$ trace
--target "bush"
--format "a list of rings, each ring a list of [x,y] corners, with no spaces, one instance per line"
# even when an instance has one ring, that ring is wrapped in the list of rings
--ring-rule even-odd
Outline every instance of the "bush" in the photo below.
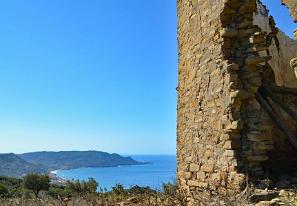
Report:
[[[82,183],[82,187],[84,192],[89,194],[94,193],[96,193],[98,186],[99,185],[94,178],[89,178],[89,180],[87,181],[83,181]]]
[[[6,186],[2,184],[0,184],[0,197],[3,197],[1,198],[6,197],[7,197],[9,193],[9,192]]]
[[[170,183],[172,182],[167,182],[169,183],[163,183],[162,186],[163,193],[168,196],[174,196],[177,192],[177,186],[176,182]]]
[[[49,195],[60,202],[60,205],[67,205],[67,202],[72,199],[73,196],[72,191],[71,191],[63,186],[55,185],[51,185],[51,186],[48,193]]]
[[[22,180],[20,179],[15,178],[11,177],[6,177],[0,176],[0,184],[5,185],[9,190],[14,189],[16,189],[21,188],[22,184]]]
[[[136,185],[133,186],[131,186],[129,190],[128,190],[130,194],[135,195],[150,195],[155,194],[158,192],[152,189],[148,186],[147,187],[143,187]]]
[[[116,195],[126,195],[127,192],[124,188],[122,184],[116,184],[116,186],[114,187],[112,187],[112,192]]]
[[[85,194],[95,194],[96,192],[98,187],[98,183],[96,182],[94,178],[89,178],[89,180],[87,181],[81,181],[77,180],[73,181],[68,181],[66,184],[65,190],[66,189],[67,189],[73,193],[79,196],[83,196]]]
[[[10,190],[10,196],[13,197],[17,197],[17,198],[21,197],[23,193],[22,188],[14,188]]]

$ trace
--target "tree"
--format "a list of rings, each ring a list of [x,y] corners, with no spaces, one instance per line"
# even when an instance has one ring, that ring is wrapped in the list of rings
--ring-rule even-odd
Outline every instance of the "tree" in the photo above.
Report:
[[[27,174],[24,178],[24,188],[27,189],[31,190],[36,196],[37,197],[40,191],[45,190],[43,191],[48,191],[50,186],[50,180],[48,175],[41,175],[35,174],[31,173],[33,174]]]

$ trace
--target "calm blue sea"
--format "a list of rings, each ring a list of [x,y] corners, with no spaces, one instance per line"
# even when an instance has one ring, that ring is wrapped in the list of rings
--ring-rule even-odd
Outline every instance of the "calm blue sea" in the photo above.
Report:
[[[176,175],[176,156],[172,155],[129,155],[134,159],[139,161],[150,162],[150,164],[139,165],[125,166],[114,167],[96,168],[86,168],[67,170],[60,170],[56,171],[56,174],[61,177],[67,179],[74,179],[85,180],[91,177],[95,178],[98,182],[100,187],[105,188],[109,190],[118,183],[123,184],[125,188],[129,188],[131,185],[148,186],[155,189],[161,189],[162,183],[165,182],[174,182]]]

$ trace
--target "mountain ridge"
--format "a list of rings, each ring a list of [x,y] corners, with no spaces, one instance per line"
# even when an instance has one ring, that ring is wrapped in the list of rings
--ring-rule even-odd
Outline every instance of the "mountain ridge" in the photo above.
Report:
[[[142,164],[138,162],[130,157],[124,157],[116,153],[109,153],[100,151],[90,150],[88,151],[57,151],[59,152],[49,151],[33,152],[20,154],[19,156],[26,161],[35,164],[46,164],[46,166],[52,170],[63,169],[71,169],[87,167],[112,167],[122,165],[129,165]]]
[[[21,177],[29,173],[48,173],[51,171],[61,169],[73,169],[87,167],[114,167],[122,165],[131,165],[144,164],[144,162],[139,162],[135,160],[130,157],[125,157],[120,155],[116,153],[109,153],[100,151],[91,150],[87,151],[58,151],[60,152],[48,151],[32,152],[20,154],[8,153],[0,153],[0,176],[4,176]]]
[[[36,165],[28,162],[24,160],[17,155],[13,153],[4,153],[0,154],[0,175],[5,176],[21,177],[22,176],[28,173],[46,173],[48,170],[45,166],[41,165]]]

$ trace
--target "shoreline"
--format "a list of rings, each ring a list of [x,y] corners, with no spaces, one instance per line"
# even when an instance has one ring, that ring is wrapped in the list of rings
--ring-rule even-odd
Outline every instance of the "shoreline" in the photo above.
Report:
[[[54,171],[50,171],[48,175],[50,179],[51,183],[53,183],[59,185],[65,185],[67,181],[67,179],[59,176],[58,177],[57,172],[59,170],[52,170]]]
[[[51,182],[57,184],[61,185],[65,185],[68,180],[67,178],[60,176],[56,173],[60,170],[52,170],[53,171],[49,171],[48,175],[50,178]],[[62,169],[61,170],[73,170],[77,169],[94,168],[109,168],[113,167],[116,168],[124,166],[135,166],[139,165],[152,164],[152,162],[139,162],[136,164],[127,164],[121,165],[111,166],[91,167],[80,167],[76,168]]]

